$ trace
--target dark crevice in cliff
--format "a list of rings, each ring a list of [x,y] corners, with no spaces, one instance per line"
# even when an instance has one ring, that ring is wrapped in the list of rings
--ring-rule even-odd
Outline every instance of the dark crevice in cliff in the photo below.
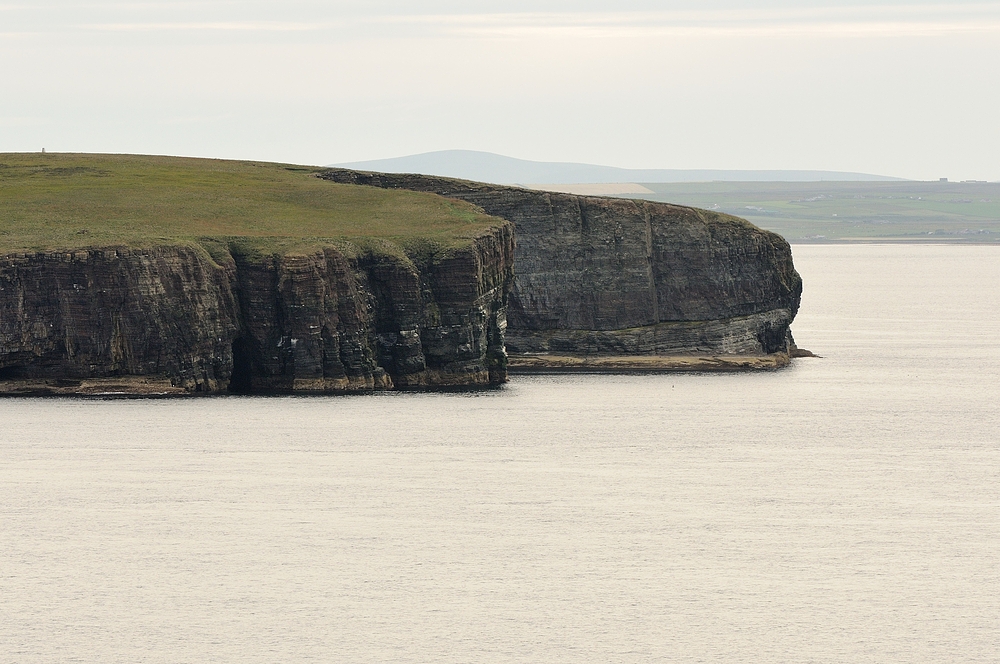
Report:
[[[787,325],[764,324],[760,327],[758,334],[758,339],[763,349],[768,353],[772,353],[781,351],[787,352],[792,344],[791,335]]]
[[[253,390],[254,365],[253,354],[253,346],[252,341],[244,337],[235,339],[232,345],[232,371],[228,387],[228,391],[239,394],[250,394]]]
[[[0,380],[14,380],[27,378],[31,375],[27,366],[12,365],[0,368]]]
[[[646,257],[648,263],[649,283],[649,289],[652,311],[652,320],[655,325],[660,322],[659,305],[659,299],[656,286],[657,280],[657,264],[653,257],[653,236],[651,216],[648,209],[644,205],[643,210],[643,217],[645,229]]]

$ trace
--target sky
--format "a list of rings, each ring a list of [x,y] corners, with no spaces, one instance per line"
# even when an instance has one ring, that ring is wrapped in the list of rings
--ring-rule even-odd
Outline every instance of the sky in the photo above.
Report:
[[[573,161],[631,168],[802,169],[854,171],[921,179],[1000,179],[1000,1],[983,3],[782,1],[509,1],[497,2],[341,0],[88,2],[61,0],[0,0],[0,151],[148,153],[323,164],[391,157],[443,149],[483,150],[539,161]]]

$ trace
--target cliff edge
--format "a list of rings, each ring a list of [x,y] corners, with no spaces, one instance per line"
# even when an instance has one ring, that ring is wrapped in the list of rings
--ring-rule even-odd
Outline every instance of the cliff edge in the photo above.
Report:
[[[319,177],[335,182],[433,193],[474,204],[486,213],[510,221],[516,226],[516,273],[510,297],[506,342],[512,369],[571,369],[614,370],[764,368],[787,364],[792,344],[789,328],[800,303],[802,282],[793,265],[790,246],[783,238],[736,217],[693,208],[646,201],[560,194],[422,175],[374,173],[332,168],[319,173]]]

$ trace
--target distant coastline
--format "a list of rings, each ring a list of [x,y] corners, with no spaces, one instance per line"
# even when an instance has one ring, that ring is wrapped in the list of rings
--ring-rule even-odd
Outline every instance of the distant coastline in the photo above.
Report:
[[[779,182],[641,183],[655,193],[634,197],[694,206],[740,216],[760,227],[778,233],[792,244],[841,243],[897,243],[1000,244],[1000,183],[978,182],[903,181],[899,182]]]
[[[807,170],[730,170],[630,169],[574,163],[528,161],[489,153],[463,150],[450,150],[340,165],[345,167],[392,173],[415,173],[517,186],[572,195],[618,197],[686,205],[743,217],[761,228],[777,233],[793,244],[892,243],[1000,244],[1000,183],[980,181],[918,181],[861,173]]]

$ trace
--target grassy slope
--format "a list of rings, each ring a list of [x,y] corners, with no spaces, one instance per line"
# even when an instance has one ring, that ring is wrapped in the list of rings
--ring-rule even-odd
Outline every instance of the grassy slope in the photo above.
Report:
[[[758,226],[780,233],[792,242],[867,241],[879,240],[912,241],[941,241],[991,243],[1000,242],[1000,183],[876,182],[835,182],[799,183],[754,182],[748,183],[715,182],[711,183],[648,183],[643,185],[658,193],[642,197],[721,211],[747,218]]]
[[[259,250],[287,251],[299,246],[316,244],[316,239],[363,244],[385,239],[400,244],[429,241],[442,248],[460,246],[498,221],[466,204],[423,193],[334,184],[312,176],[319,168],[255,162],[121,155],[43,154],[0,154],[0,254],[22,251],[110,246],[147,246],[164,242],[197,242],[212,238],[246,237]]]

